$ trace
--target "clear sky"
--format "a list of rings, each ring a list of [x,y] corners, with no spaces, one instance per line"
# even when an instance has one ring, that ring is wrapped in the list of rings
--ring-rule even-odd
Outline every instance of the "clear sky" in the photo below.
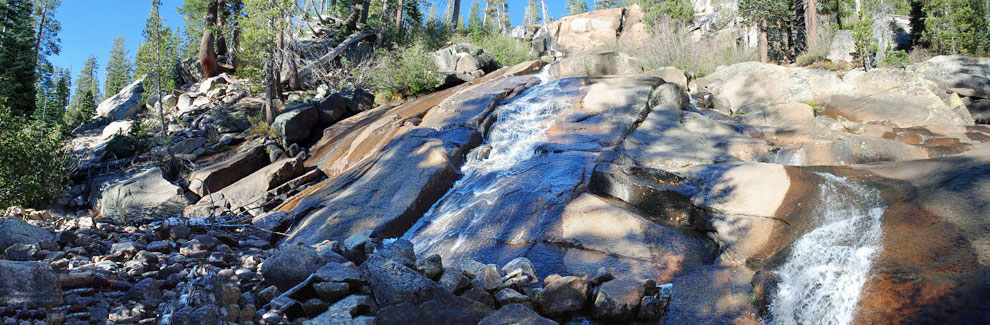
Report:
[[[101,87],[105,67],[114,38],[119,35],[124,37],[129,56],[132,60],[139,43],[143,38],[141,34],[151,7],[151,0],[63,0],[56,14],[57,19],[61,22],[62,30],[60,34],[62,51],[60,55],[49,58],[52,63],[60,67],[72,67],[73,80],[77,76],[83,64],[90,54],[96,55],[100,63],[100,70]],[[181,18],[175,9],[182,5],[182,0],[162,0],[162,15],[168,25],[174,28],[182,25]],[[525,8],[529,0],[509,0],[509,12],[513,25],[522,24]],[[564,16],[564,0],[545,0],[550,15],[556,17]],[[461,0],[462,19],[466,19],[473,0]],[[446,0],[431,0],[441,8],[445,8]],[[594,1],[586,0],[589,5]]]

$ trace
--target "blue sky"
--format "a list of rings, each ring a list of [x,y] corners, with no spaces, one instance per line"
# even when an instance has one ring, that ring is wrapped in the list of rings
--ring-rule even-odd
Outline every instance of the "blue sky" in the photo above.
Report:
[[[127,50],[132,60],[139,43],[143,38],[141,34],[151,7],[151,0],[64,0],[55,15],[62,25],[60,36],[62,43],[62,51],[60,55],[49,58],[52,63],[61,67],[72,67],[73,80],[90,54],[96,55],[100,63],[100,79],[102,80],[104,71],[113,41],[118,35],[124,37]],[[182,25],[181,18],[175,9],[182,5],[182,0],[162,0],[162,15],[168,25],[174,28]],[[529,0],[509,0],[510,17],[514,26],[523,22],[524,10]],[[560,17],[564,15],[564,0],[546,0],[550,16]],[[461,0],[461,17],[467,17],[471,4],[473,0]],[[441,7],[449,0],[431,0]],[[590,6],[593,0],[587,0]]]

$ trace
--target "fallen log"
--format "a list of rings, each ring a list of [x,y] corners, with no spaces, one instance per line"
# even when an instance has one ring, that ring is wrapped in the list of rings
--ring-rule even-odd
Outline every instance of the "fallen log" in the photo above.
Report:
[[[375,33],[371,31],[362,31],[350,36],[339,44],[332,50],[299,70],[298,75],[300,80],[309,80],[309,78],[318,68],[327,64],[336,59],[345,52],[347,48],[356,43],[375,35]],[[280,79],[283,84],[288,82],[287,76]]]

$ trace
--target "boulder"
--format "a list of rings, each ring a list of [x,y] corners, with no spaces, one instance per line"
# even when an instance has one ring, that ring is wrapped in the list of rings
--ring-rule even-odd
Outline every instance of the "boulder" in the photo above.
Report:
[[[176,63],[175,69],[179,80],[182,85],[192,84],[203,80],[203,73],[198,58],[189,58]]]
[[[50,241],[54,239],[55,235],[47,229],[29,224],[17,217],[4,217],[0,219],[0,251],[5,250],[10,246],[16,244],[26,244],[28,245],[37,244],[44,241]]]
[[[367,324],[357,321],[361,314],[370,314],[376,311],[377,307],[373,299],[366,295],[351,295],[335,303],[328,308],[326,312],[322,313],[308,321],[304,321],[303,324],[340,324],[344,323],[349,324]],[[373,319],[370,323],[374,323]]]
[[[0,260],[0,305],[11,307],[55,307],[63,303],[63,299],[58,277],[47,263],[37,262],[19,262],[4,260]]]
[[[425,276],[432,279],[438,279],[443,272],[442,260],[440,256],[436,254],[434,254],[427,257],[418,260],[415,265],[415,269]],[[455,290],[448,290],[453,292]]]
[[[226,187],[240,180],[258,170],[268,165],[268,158],[265,151],[265,147],[261,145],[254,145],[243,150],[227,158],[220,162],[198,169],[190,174],[189,179],[189,190],[202,197],[217,192]]]
[[[536,298],[537,303],[545,315],[552,316],[559,316],[582,309],[587,301],[589,288],[587,282],[578,277],[570,276],[564,277],[554,277],[547,280],[543,290],[539,292]]]
[[[317,108],[321,125],[328,126],[342,119],[345,115],[349,115],[347,104],[343,97],[338,93],[334,93],[322,100]]]
[[[124,88],[118,93],[100,103],[96,109],[96,114],[102,117],[108,118],[111,120],[122,120],[134,116],[143,107],[140,105],[144,89],[143,84],[144,78],[142,77]]]
[[[628,320],[634,319],[637,315],[638,308],[646,290],[640,281],[629,279],[616,279],[604,283],[597,291],[594,302],[593,316],[599,319]]]
[[[114,219],[122,223],[127,223],[144,219],[159,219],[163,218],[181,216],[183,210],[189,203],[182,189],[164,179],[160,168],[155,166],[113,178],[94,188],[93,194],[97,198],[89,200],[96,203],[95,208],[105,217]]]
[[[515,303],[503,306],[498,310],[480,321],[478,325],[502,325],[515,324],[538,325],[554,325],[559,323],[541,316],[530,308],[522,304]]]
[[[379,253],[386,258],[409,267],[415,267],[416,263],[416,255],[412,243],[405,239],[399,239],[387,244]]]
[[[910,66],[910,70],[915,71],[944,88],[954,88],[961,90],[956,92],[965,92],[967,97],[990,98],[990,59],[955,55],[949,56],[937,56],[926,61]]]
[[[433,58],[439,72],[454,72],[469,73],[480,70],[484,73],[488,73],[497,69],[498,65],[493,55],[482,49],[473,45],[464,43],[451,45],[434,52]]]
[[[320,121],[318,112],[314,104],[307,102],[293,102],[288,104],[284,110],[277,116],[272,124],[273,129],[280,136],[281,144],[285,147],[305,140],[309,138],[311,130]]]
[[[376,302],[381,306],[387,306],[407,302],[418,305],[430,300],[453,296],[435,282],[423,276],[410,268],[379,255],[372,255],[361,266],[362,273],[367,280],[369,286],[374,294]]]
[[[353,114],[357,114],[374,108],[375,100],[374,94],[364,89],[349,85],[342,88],[338,94],[347,108],[348,111]]]
[[[689,75],[686,71],[671,67],[657,69],[648,71],[644,73],[646,75],[661,78],[666,82],[678,85],[684,89],[689,89],[689,83],[693,78],[693,74]]]
[[[305,170],[301,159],[283,159],[256,171],[221,190],[205,196],[195,204],[187,207],[183,213],[187,217],[207,217],[223,211],[229,211],[246,212],[253,215],[259,215],[265,212],[261,208],[265,202],[264,198],[269,191],[298,176],[303,174]]]
[[[830,61],[836,63],[841,62],[852,63],[854,59],[853,55],[856,51],[856,47],[852,30],[838,30],[835,34],[830,45],[826,58]]]
[[[128,135],[131,129],[134,122],[127,120],[121,121],[115,121],[110,123],[105,127],[104,127],[100,136],[104,139],[109,139],[118,134],[124,135]]]
[[[810,122],[815,119],[815,114],[814,110],[810,105],[803,103],[786,103],[767,106],[748,106],[738,111],[735,119],[750,125],[781,127],[796,127]]]
[[[358,285],[364,282],[361,273],[351,264],[345,264],[334,262],[329,262],[324,265],[319,267],[314,273],[314,277],[318,280],[322,281],[348,283],[354,285]]]
[[[913,72],[895,69],[871,69],[868,73],[857,70],[844,74],[841,90],[830,93],[825,101],[827,104],[823,114],[835,118],[841,116],[854,122],[888,122],[899,127],[934,126],[968,126],[974,124],[974,120],[965,107],[947,105],[933,90],[933,86],[919,74]]]
[[[309,247],[289,244],[275,251],[273,255],[265,260],[261,268],[261,272],[267,282],[276,285],[280,290],[284,291],[289,289],[303,281],[322,266],[326,264],[326,260],[322,257],[313,249]]]

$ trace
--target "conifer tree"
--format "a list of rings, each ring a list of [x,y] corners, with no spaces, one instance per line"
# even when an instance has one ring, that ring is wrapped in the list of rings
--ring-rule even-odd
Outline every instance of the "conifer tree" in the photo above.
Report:
[[[540,23],[540,14],[538,0],[529,0],[529,2],[525,12],[524,19],[524,24],[531,25]]]
[[[33,6],[31,0],[7,0],[0,3],[0,15],[5,18],[0,23],[0,68],[0,104],[10,109],[12,114],[19,116],[29,116],[34,113],[36,97],[36,75],[37,57],[35,49],[35,29],[32,20],[32,14]]]
[[[566,9],[569,15],[574,15],[584,13],[588,11],[588,8],[586,0],[568,0],[566,4]]]
[[[478,0],[473,0],[470,8],[468,18],[466,22],[467,23],[467,27],[473,34],[481,30],[482,26],[481,9]]]
[[[127,57],[127,52],[124,46],[124,40],[123,36],[118,36],[114,41],[110,54],[110,58],[107,64],[107,73],[104,92],[107,96],[111,96],[117,93],[131,82],[131,74],[133,70],[133,66]]]
[[[70,130],[80,125],[90,118],[95,110],[99,94],[99,85],[97,77],[97,72],[99,69],[96,56],[91,55],[87,60],[76,79],[75,83],[76,87],[70,105],[65,114],[64,121]]]
[[[134,75],[138,77],[149,75],[153,78],[161,77],[161,84],[162,92],[170,91],[176,87],[176,76],[174,67],[179,62],[179,44],[178,33],[168,28],[159,13],[161,0],[154,0],[142,34],[144,38],[135,56],[135,62]],[[145,100],[157,94],[157,83],[149,82],[145,88]]]

